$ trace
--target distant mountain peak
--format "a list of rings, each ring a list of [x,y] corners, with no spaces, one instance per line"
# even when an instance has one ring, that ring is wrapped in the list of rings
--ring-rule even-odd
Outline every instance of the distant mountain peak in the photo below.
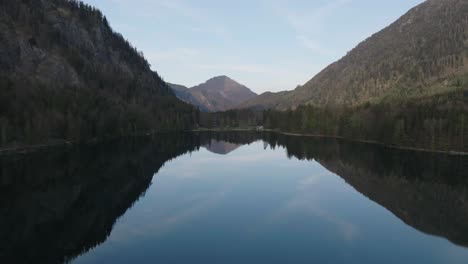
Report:
[[[172,85],[171,86],[175,91],[179,98],[187,102],[198,106],[201,110],[212,111],[225,111],[234,108],[238,105],[255,97],[258,95],[244,85],[241,84],[226,75],[221,75],[212,78],[201,84],[189,89],[188,88],[181,92],[180,86]]]
[[[221,76],[216,76],[208,80],[208,81],[221,79],[222,80],[232,80],[231,78],[225,75],[219,75]]]

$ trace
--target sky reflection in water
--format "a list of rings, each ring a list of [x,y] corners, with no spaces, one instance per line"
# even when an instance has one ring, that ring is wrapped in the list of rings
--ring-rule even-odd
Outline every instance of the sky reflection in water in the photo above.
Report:
[[[265,148],[264,142],[259,141],[233,150],[226,155],[215,154],[202,147],[198,152],[186,154],[166,163],[154,177],[151,185],[144,197],[121,217],[114,227],[111,235],[104,244],[76,259],[75,263],[225,263],[451,263],[465,263],[468,258],[468,250],[453,244],[445,239],[425,234],[407,225],[389,211],[358,192],[341,178],[326,169],[316,161],[300,161],[295,158],[288,159],[284,148]]]

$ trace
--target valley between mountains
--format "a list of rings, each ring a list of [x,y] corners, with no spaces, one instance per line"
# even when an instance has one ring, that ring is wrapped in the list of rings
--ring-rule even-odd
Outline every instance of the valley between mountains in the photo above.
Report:
[[[293,90],[275,93],[269,92],[258,95],[251,89],[224,75],[213,78],[190,89],[180,84],[168,84],[151,67],[144,55],[123,36],[114,30],[105,16],[100,10],[78,1],[56,0],[38,1],[5,1],[1,6],[0,19],[0,145],[7,148],[55,142],[84,142],[105,140],[118,137],[143,135],[166,131],[184,131],[199,128],[221,128],[225,129],[262,127],[283,132],[340,137],[351,139],[380,142],[385,144],[436,150],[468,152],[468,2],[464,0],[428,0],[413,8],[390,25],[363,41],[339,60],[332,63],[307,82]]]

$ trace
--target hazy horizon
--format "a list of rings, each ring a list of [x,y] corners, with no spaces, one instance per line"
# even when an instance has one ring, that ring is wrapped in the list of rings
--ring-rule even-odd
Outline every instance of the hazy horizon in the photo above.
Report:
[[[191,87],[202,83],[215,76],[226,75],[257,92],[291,90],[298,85],[306,82],[326,66],[342,57],[359,43],[390,24],[423,0],[400,0],[383,3],[369,0],[304,1],[289,2],[280,0],[270,1],[239,1],[227,3],[209,0],[198,1],[170,0],[137,0],[133,1],[115,0],[86,0],[86,2],[102,10],[115,30],[120,33],[142,52],[156,71],[163,77],[165,81]]]

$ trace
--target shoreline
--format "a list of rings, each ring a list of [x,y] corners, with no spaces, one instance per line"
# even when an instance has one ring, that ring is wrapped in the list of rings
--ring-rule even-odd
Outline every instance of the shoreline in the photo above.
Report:
[[[70,146],[76,144],[76,143],[68,141],[65,141],[61,142],[54,142],[44,143],[29,145],[9,146],[7,147],[0,147],[0,155],[17,154],[21,154],[28,153],[44,149],[59,147],[65,147]]]
[[[52,140],[44,143],[32,144],[29,145],[25,144],[23,145],[21,144],[3,147],[0,147],[0,155],[28,153],[44,149],[59,147],[67,147],[79,145],[84,144],[92,144],[121,139],[128,138],[146,137],[151,136],[157,134],[171,133],[171,131],[159,131],[161,132],[145,133],[140,135],[124,136],[118,137],[99,140],[95,139],[90,139],[86,141],[82,141],[58,140]],[[182,132],[192,132],[192,130],[179,131]]]
[[[395,145],[390,145],[374,140],[368,140],[352,139],[340,136],[335,136],[311,134],[307,134],[287,132],[269,129],[264,129],[260,130],[253,128],[242,128],[220,129],[222,128],[212,129],[200,128],[191,130],[181,131],[179,132],[271,132],[287,136],[321,138],[336,139],[359,143],[378,145],[384,147],[393,149],[414,151],[449,155],[454,156],[468,156],[468,152],[453,151],[435,150],[428,149]],[[25,145],[4,147],[0,147],[0,155],[15,154],[22,154],[49,148],[73,146],[79,143],[75,142],[67,141],[60,141],[45,143],[30,145]],[[157,132],[153,134],[166,133],[168,132]]]
[[[403,150],[408,150],[413,151],[430,153],[445,154],[455,156],[468,156],[468,152],[453,151],[435,150],[414,147],[410,147],[395,145],[390,145],[377,141],[372,140],[368,140],[352,139],[339,136],[316,135],[310,134],[301,134],[285,132],[271,130],[268,132],[273,132],[289,136],[304,137],[328,138],[337,139],[353,142],[369,144],[377,145],[382,146],[388,148]]]
[[[340,136],[321,135],[313,134],[306,134],[287,132],[269,129],[255,130],[257,129],[197,129],[191,131],[196,132],[205,132],[209,131],[216,132],[230,132],[228,131],[236,132],[240,131],[261,132],[271,132],[279,134],[288,136],[301,137],[305,137],[324,138],[345,140],[346,141],[360,143],[378,145],[384,147],[393,149],[414,151],[430,153],[443,154],[454,156],[468,156],[468,152],[453,151],[435,150],[428,149],[422,148],[401,146],[397,145],[389,145],[378,141],[372,140],[352,139]]]

